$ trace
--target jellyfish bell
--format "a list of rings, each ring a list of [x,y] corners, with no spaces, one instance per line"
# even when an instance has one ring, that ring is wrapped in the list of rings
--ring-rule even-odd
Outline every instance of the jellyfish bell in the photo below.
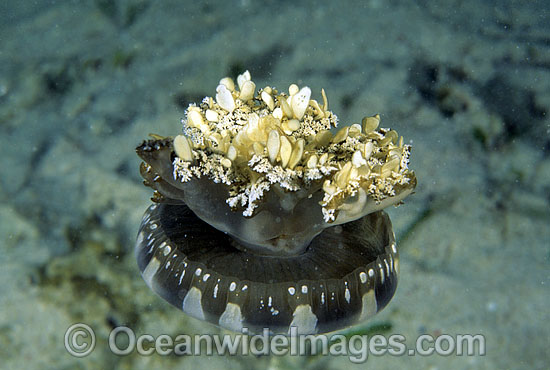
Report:
[[[322,333],[344,328],[365,320],[386,306],[396,290],[398,271],[398,253],[390,220],[383,208],[400,202],[415,189],[416,179],[408,164],[410,149],[393,130],[378,128],[379,116],[365,118],[361,124],[345,127],[333,135],[330,130],[338,125],[336,116],[328,110],[328,102],[323,90],[323,106],[311,98],[310,88],[291,85],[288,95],[268,86],[254,94],[255,87],[248,72],[238,77],[239,92],[230,78],[221,79],[216,98],[205,98],[199,106],[191,105],[186,112],[183,134],[172,138],[155,137],[138,146],[137,153],[143,160],[141,171],[145,185],[154,188],[153,204],[145,213],[136,244],[136,255],[143,278],[156,293],[191,316],[237,331],[247,328],[252,332],[260,332],[266,327],[273,333],[288,333],[292,326],[301,334]]]
[[[292,256],[278,257],[261,255],[235,246],[235,241],[227,234],[213,228],[193,214],[187,206],[164,203],[150,206],[139,231],[137,253],[138,265],[147,284],[164,299],[193,317],[213,323],[234,331],[240,331],[246,327],[252,332],[260,332],[266,327],[273,333],[286,333],[295,325],[298,334],[324,333],[350,326],[367,319],[386,306],[396,290],[398,270],[398,255],[388,216],[382,211],[372,213],[356,221],[329,228],[313,239],[304,252]]]

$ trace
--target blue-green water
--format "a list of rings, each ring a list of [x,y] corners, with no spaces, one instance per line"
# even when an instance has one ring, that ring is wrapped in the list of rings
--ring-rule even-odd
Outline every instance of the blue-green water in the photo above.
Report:
[[[288,2],[264,1],[206,2],[127,0],[126,1],[4,1],[0,6],[0,230],[0,303],[0,368],[128,368],[285,368],[347,368],[355,366],[347,356],[197,356],[113,354],[108,343],[113,327],[128,326],[138,335],[219,334],[221,329],[188,317],[153,294],[140,277],[133,252],[138,227],[152,192],[141,184],[135,147],[151,132],[171,136],[181,132],[180,120],[187,105],[213,95],[219,79],[249,70],[258,86],[270,85],[284,89],[291,83],[310,86],[317,101],[324,87],[332,110],[344,125],[359,122],[366,115],[381,114],[383,127],[395,128],[413,147],[410,167],[417,173],[418,187],[402,206],[389,210],[400,248],[400,279],[397,293],[387,308],[363,326],[348,334],[403,334],[412,347],[418,335],[482,334],[486,342],[486,355],[370,356],[363,367],[438,369],[546,369],[549,363],[550,205],[550,38],[549,5],[543,1],[521,2],[442,1],[435,3],[398,1]],[[74,323],[87,323],[96,333],[95,351],[83,359],[69,355],[64,345],[64,333]]]

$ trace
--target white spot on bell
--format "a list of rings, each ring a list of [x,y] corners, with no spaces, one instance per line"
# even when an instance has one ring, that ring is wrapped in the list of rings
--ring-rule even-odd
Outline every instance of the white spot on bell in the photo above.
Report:
[[[202,293],[199,289],[195,287],[191,287],[191,288],[188,292],[183,301],[182,310],[191,316],[201,320],[205,319],[201,301]]]
[[[136,240],[136,245],[141,246],[145,238],[144,236],[144,232],[142,230],[138,235],[137,242]]]
[[[227,303],[225,311],[222,314],[219,319],[219,325],[227,329],[237,332],[241,332],[243,325],[242,323],[244,319],[242,315],[240,306],[234,303]]]
[[[220,285],[216,284],[213,291],[213,297],[216,298],[217,298],[217,294],[219,287],[219,286]]]
[[[178,285],[181,285],[182,281],[183,277],[184,278],[186,271],[185,269],[184,269],[181,274],[180,276]]]
[[[293,313],[293,319],[290,325],[290,327],[297,327],[296,333],[299,335],[314,334],[316,331],[316,327],[318,319],[312,311],[312,307],[308,304],[304,304],[296,307]],[[291,333],[290,328],[289,329],[289,334]]]
[[[147,285],[151,288],[152,288],[152,281],[154,276],[158,270],[160,266],[160,261],[155,257],[153,257],[149,262],[146,267],[142,272],[142,276]]]
[[[374,289],[372,289],[363,295],[362,300],[362,310],[359,321],[363,321],[373,316],[377,311],[377,304]]]

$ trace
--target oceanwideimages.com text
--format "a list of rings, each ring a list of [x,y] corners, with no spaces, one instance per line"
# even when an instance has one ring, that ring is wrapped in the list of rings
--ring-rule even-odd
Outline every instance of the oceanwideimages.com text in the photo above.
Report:
[[[369,356],[382,356],[386,355],[397,356],[436,356],[482,356],[486,354],[485,336],[478,334],[457,334],[453,335],[443,334],[436,336],[425,334],[416,337],[412,346],[408,344],[407,338],[402,334],[382,335],[345,335],[341,334],[323,335],[299,335],[295,328],[291,328],[289,335],[270,335],[269,330],[265,328],[261,334],[250,334],[245,327],[241,334],[199,334],[191,335],[185,334],[173,335],[163,334],[155,336],[150,334],[137,334],[129,327],[121,326],[113,329],[108,338],[109,349],[114,355],[125,356],[137,353],[144,356],[158,355],[162,356],[173,355],[181,356],[248,355],[302,356],[307,355],[338,356],[348,356],[352,363],[365,363]],[[65,334],[65,347],[70,354],[76,357],[85,357],[94,350],[96,343],[95,333],[91,327],[85,324],[77,323],[68,328]]]

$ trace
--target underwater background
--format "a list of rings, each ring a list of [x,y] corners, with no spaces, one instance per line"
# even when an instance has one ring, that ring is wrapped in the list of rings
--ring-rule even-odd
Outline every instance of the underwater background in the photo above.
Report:
[[[550,4],[545,1],[495,1],[449,0],[436,2],[395,0],[337,1],[155,1],[149,0],[27,1],[5,0],[0,3],[0,275],[0,368],[83,369],[110,368],[144,369],[157,368],[303,369],[392,368],[423,369],[548,369],[550,362],[550,141]],[[187,105],[213,95],[219,78],[240,74],[248,68],[258,86],[270,85],[283,89],[293,82],[311,87],[318,100],[323,87],[341,126],[358,122],[365,116],[381,113],[381,126],[394,128],[413,146],[410,166],[416,173],[419,185],[403,206],[389,209],[400,250],[400,279],[396,295],[385,310],[352,332],[367,335],[405,334],[409,345],[421,334],[482,334],[486,340],[485,356],[369,356],[366,364],[354,365],[347,356],[209,356],[113,355],[107,343],[111,330],[124,324],[139,334],[220,334],[223,330],[185,315],[155,295],[142,280],[134,256],[134,242],[143,213],[150,203],[151,191],[142,185],[135,148],[150,132],[167,136],[181,133],[180,120]],[[94,329],[97,341],[94,351],[84,359],[71,356],[64,347],[65,330],[74,323],[85,323]]]

